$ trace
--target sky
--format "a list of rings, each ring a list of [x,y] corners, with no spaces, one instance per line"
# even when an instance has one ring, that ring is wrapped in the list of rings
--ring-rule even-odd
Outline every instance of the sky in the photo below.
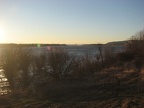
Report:
[[[112,41],[121,41],[129,39],[133,35],[140,30],[144,29],[144,0],[0,0],[0,43],[39,43],[62,44],[85,44],[106,43]]]

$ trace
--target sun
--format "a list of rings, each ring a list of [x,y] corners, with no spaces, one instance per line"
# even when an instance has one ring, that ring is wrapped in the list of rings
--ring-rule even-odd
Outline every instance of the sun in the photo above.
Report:
[[[3,29],[1,27],[0,29],[0,43],[6,42],[5,41],[5,37],[6,39],[5,34],[5,33]]]

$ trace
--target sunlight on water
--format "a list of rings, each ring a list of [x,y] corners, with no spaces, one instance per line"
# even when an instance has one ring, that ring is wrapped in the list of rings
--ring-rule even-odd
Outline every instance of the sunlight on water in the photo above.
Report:
[[[9,85],[10,87],[8,80],[3,74],[3,70],[0,70],[0,95],[8,94],[7,93],[11,90],[8,90]]]

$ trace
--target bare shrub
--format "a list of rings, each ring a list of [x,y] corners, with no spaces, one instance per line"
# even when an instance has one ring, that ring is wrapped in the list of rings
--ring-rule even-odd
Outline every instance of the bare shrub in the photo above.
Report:
[[[102,63],[102,65],[104,61],[104,57],[103,46],[102,44],[98,44],[97,46],[98,50],[97,58],[98,62],[100,60]]]
[[[9,47],[11,48],[7,48],[3,50],[2,55],[2,69],[4,70],[4,74],[8,80],[9,81],[11,90],[17,89],[15,88],[19,85],[21,85],[22,88],[27,88],[29,84],[30,79],[28,78],[30,78],[31,58],[32,54],[31,56],[31,51],[30,49],[18,48],[13,48]]]
[[[48,66],[46,67],[48,67],[47,71],[49,76],[54,77],[52,78],[59,79],[57,80],[63,79],[67,77],[71,74],[72,70],[73,69],[75,64],[74,65],[75,57],[69,54],[66,50],[59,48],[55,48],[55,50],[52,50],[52,51],[48,53],[47,57],[48,61]]]
[[[105,46],[104,51],[104,63],[105,67],[109,67],[109,66],[113,65],[113,64],[115,61],[115,55],[113,46]]]
[[[135,62],[133,62],[138,70],[140,71],[141,68],[144,63],[143,60],[144,62],[144,31],[141,31],[134,36],[132,36],[128,42],[127,46],[127,50],[126,51],[134,55],[133,60]]]
[[[4,48],[1,56],[2,58],[1,65],[2,63],[2,68],[4,72],[4,74],[8,80],[9,81],[11,90],[13,90],[15,87],[15,79],[16,79],[18,74],[17,71],[18,68],[17,67],[18,63],[17,65],[18,62],[17,61],[18,55],[17,57],[18,51],[18,50],[14,48],[5,48],[5,50]]]
[[[18,55],[17,53],[18,57],[18,61],[17,59],[18,65],[18,70],[19,68],[18,72],[19,70],[18,76],[19,74],[19,78],[18,78],[20,82],[23,89],[26,89],[29,85],[31,80],[30,80],[32,76],[31,72],[32,66],[31,68],[32,58],[32,50],[27,48],[20,48],[19,51]]]

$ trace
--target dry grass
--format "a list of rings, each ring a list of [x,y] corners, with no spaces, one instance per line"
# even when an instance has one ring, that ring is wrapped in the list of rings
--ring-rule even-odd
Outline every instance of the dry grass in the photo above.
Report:
[[[99,100],[90,101],[74,102],[53,102],[46,100],[23,100],[20,102],[13,102],[13,104],[5,105],[6,106],[1,106],[0,108],[143,108],[144,106],[144,98],[141,98],[137,97],[135,98],[114,98]]]

